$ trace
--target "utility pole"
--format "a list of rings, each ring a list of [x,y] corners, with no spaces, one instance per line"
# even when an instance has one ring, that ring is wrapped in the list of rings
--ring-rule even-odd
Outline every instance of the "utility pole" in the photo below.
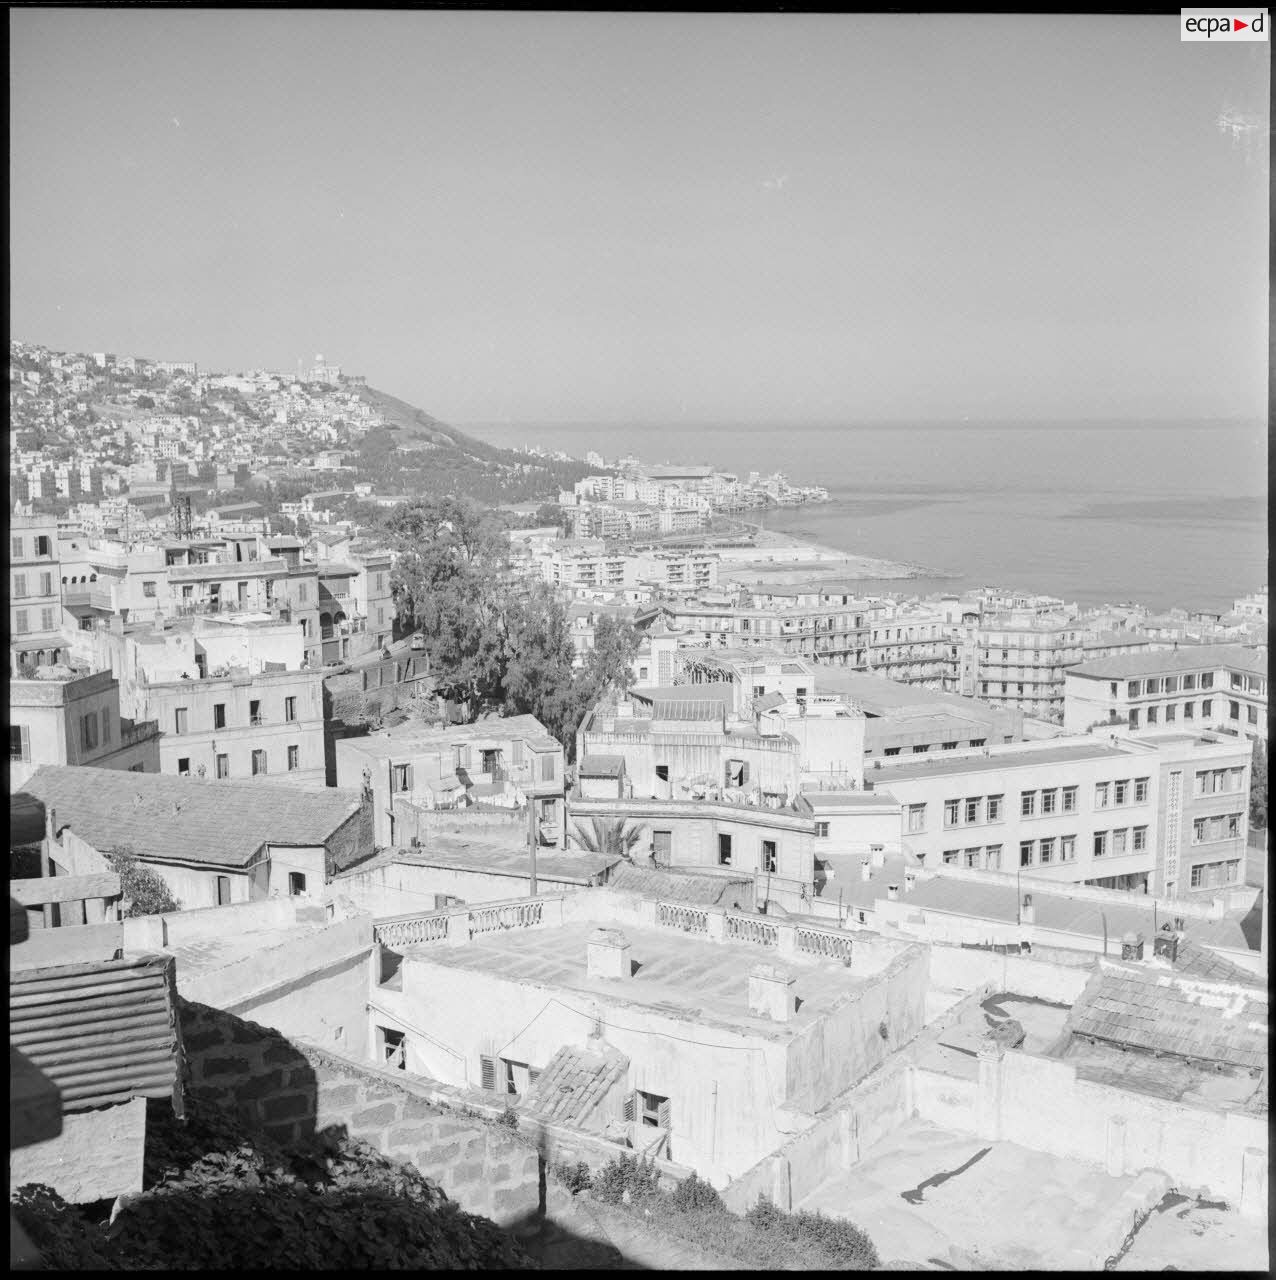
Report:
[[[537,870],[537,849],[539,836],[537,799],[534,795],[528,794],[528,808],[529,822],[528,827],[530,870],[530,887],[529,896],[533,898],[538,897]]]

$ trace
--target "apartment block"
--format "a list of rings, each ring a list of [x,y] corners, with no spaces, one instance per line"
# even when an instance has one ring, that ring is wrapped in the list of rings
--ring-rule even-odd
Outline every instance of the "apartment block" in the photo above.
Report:
[[[900,805],[902,847],[927,865],[1007,871],[1018,868],[1048,879],[1179,896],[1206,885],[1192,882],[1216,873],[1190,871],[1196,865],[1231,864],[1236,884],[1242,880],[1249,778],[1246,752],[1218,734],[1083,738],[1076,736],[986,749],[977,755],[953,753],[909,762],[885,762],[866,774],[875,791],[888,791]],[[1197,771],[1222,770],[1235,787],[1224,801],[1199,801],[1191,792]]]
[[[22,668],[51,665],[65,659],[65,643],[62,636],[61,570],[58,549],[56,516],[39,516],[18,512],[11,517],[9,541],[10,550],[8,571],[10,656],[11,671],[15,674]]]
[[[1267,646],[1198,645],[1107,658],[1070,669],[1066,677],[1064,727],[1071,732],[1082,732],[1095,724],[1127,726],[1133,730],[1146,728],[1213,729],[1267,741]]]

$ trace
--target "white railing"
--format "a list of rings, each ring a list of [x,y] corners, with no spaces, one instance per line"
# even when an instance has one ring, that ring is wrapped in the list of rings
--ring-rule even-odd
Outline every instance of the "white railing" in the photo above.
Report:
[[[734,915],[726,913],[724,935],[727,940],[747,942],[768,947],[779,947],[779,931],[776,925],[751,917]]]
[[[708,913],[706,910],[675,904],[661,902],[656,905],[656,921],[661,926],[675,928],[687,933],[709,933]]]
[[[834,958],[849,964],[852,954],[852,940],[844,935],[817,929],[813,929],[798,925],[796,931],[796,945],[799,952],[822,957]]]
[[[376,942],[384,946],[395,948],[445,940],[448,933],[448,910],[432,914],[400,918],[375,922],[374,927],[374,937]]]
[[[539,900],[528,901],[489,906],[481,906],[469,910],[469,933],[471,937],[483,933],[502,930],[535,927],[543,922],[543,903]]]

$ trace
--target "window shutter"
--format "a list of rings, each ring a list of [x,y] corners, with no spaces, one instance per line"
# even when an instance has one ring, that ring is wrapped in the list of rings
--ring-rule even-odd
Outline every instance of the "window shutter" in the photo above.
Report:
[[[636,1117],[636,1094],[631,1093],[625,1098],[624,1109],[624,1120],[628,1122],[634,1121]]]
[[[485,1090],[494,1091],[496,1087],[496,1073],[495,1060],[491,1057],[481,1055],[481,1087]]]
[[[667,1131],[672,1127],[670,1123],[671,1107],[670,1101],[666,1099],[658,1104],[658,1127]]]
[[[741,763],[741,785],[744,786],[748,784],[749,776],[749,763],[746,761]]]
[[[529,1089],[534,1086],[541,1073],[539,1069],[528,1069],[528,1079]]]

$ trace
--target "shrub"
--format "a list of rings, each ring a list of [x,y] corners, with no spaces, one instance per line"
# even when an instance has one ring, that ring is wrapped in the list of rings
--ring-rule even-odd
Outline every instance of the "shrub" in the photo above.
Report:
[[[559,1162],[553,1165],[551,1171],[559,1182],[563,1185],[574,1195],[591,1188],[593,1184],[592,1175],[588,1163],[581,1161],[573,1165],[566,1162]]]
[[[756,1231],[780,1237],[798,1246],[812,1247],[826,1254],[838,1265],[867,1269],[875,1268],[880,1262],[875,1248],[868,1236],[852,1223],[805,1211],[790,1213],[781,1210],[764,1196],[746,1213],[746,1220]]]
[[[171,912],[180,910],[180,902],[173,896],[167,883],[155,872],[139,863],[131,847],[126,845],[112,848],[105,855],[109,869],[120,876],[122,898],[131,903],[126,913],[127,918]]]
[[[690,1176],[678,1185],[673,1191],[670,1197],[670,1202],[674,1208],[680,1211],[688,1211],[727,1212],[725,1204],[717,1190],[709,1183],[701,1179],[693,1172]]]
[[[631,1202],[640,1202],[653,1200],[659,1196],[659,1175],[653,1163],[644,1158],[633,1157],[622,1153],[614,1160],[608,1163],[593,1180],[592,1193],[605,1203],[614,1204],[623,1202],[627,1192]]]
[[[109,1264],[103,1251],[106,1243],[103,1232],[85,1219],[73,1206],[69,1205],[51,1188],[42,1184],[27,1184],[12,1192],[11,1207],[13,1215],[41,1256],[45,1267],[54,1270],[93,1270],[106,1268]]]
[[[517,1130],[519,1122],[517,1112],[513,1109],[507,1106],[502,1113],[497,1119],[497,1123],[512,1130]]]

